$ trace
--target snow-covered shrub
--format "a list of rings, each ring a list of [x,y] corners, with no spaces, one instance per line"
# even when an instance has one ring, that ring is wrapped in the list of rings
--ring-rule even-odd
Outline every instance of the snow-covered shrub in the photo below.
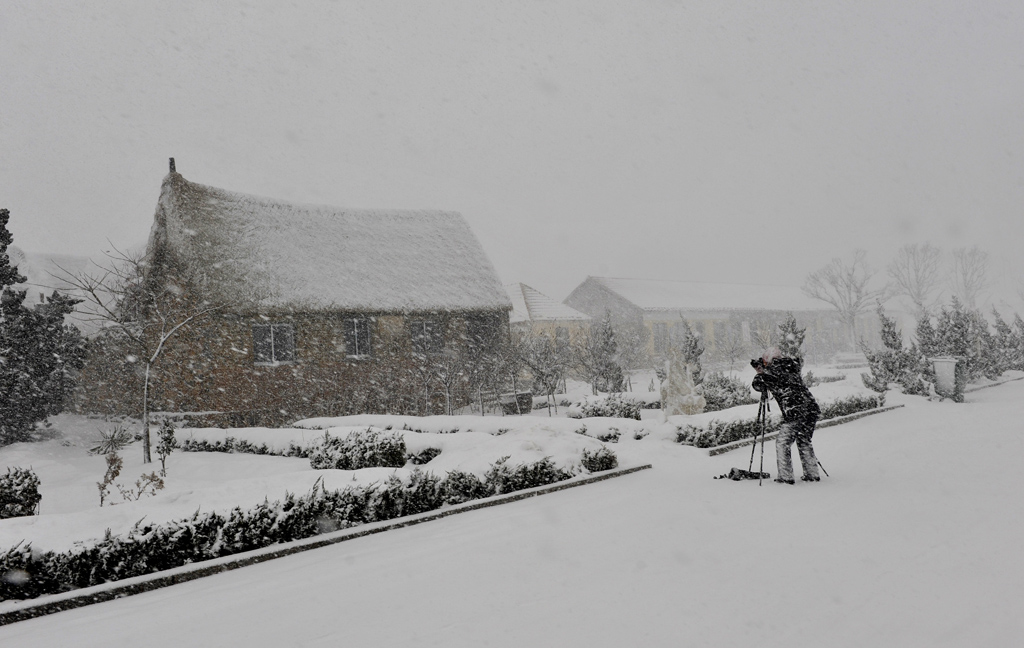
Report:
[[[180,448],[180,446],[175,437],[175,429],[173,424],[169,419],[165,419],[161,422],[159,434],[159,442],[157,448],[157,453],[160,459],[161,465],[161,476],[166,476],[166,460],[174,450]]]
[[[706,402],[704,412],[718,411],[746,404],[752,404],[758,402],[751,394],[751,387],[741,380],[727,376],[719,371],[707,375],[702,383],[697,388],[698,393],[704,396]]]
[[[692,445],[699,448],[710,448],[748,438],[752,438],[760,435],[762,431],[761,423],[756,419],[744,419],[727,422],[712,420],[704,428],[688,425],[677,432],[676,442],[686,445]],[[767,434],[778,430],[779,424],[770,419],[765,424],[764,431]]]
[[[581,464],[589,473],[597,472],[614,469],[618,466],[617,457],[614,452],[607,448],[602,447],[592,453],[589,449],[584,449],[581,458]]]
[[[831,402],[821,407],[821,420],[831,419],[885,406],[885,394],[881,393],[876,396],[862,396],[854,395]]]
[[[375,492],[374,508],[375,518],[383,520],[425,512],[439,508],[445,503],[445,490],[441,479],[431,473],[414,470],[410,476],[408,483],[392,473],[382,488]]]
[[[621,432],[617,428],[611,427],[607,432],[598,434],[596,438],[603,442],[614,443],[618,443],[621,436]]]
[[[36,515],[42,496],[39,492],[40,481],[37,475],[30,469],[24,469],[16,467],[8,467],[6,475],[0,476],[0,519]]]
[[[493,495],[493,492],[489,492],[485,483],[474,474],[452,469],[448,474],[443,485],[443,498],[445,504],[456,504]]]
[[[429,447],[418,453],[410,453],[406,456],[408,461],[415,465],[422,465],[428,463],[437,456],[441,454],[442,451],[437,448]]]
[[[365,430],[351,432],[344,438],[332,436],[326,431],[323,439],[312,447],[309,454],[311,468],[316,469],[329,469],[354,470],[371,467],[403,467],[406,461],[406,446],[402,434],[398,432],[390,432],[369,427]]]
[[[621,394],[610,394],[602,399],[586,400],[571,409],[568,413],[568,417],[573,418],[608,417],[624,418],[640,420],[641,403],[625,397]]]
[[[870,372],[861,374],[864,385],[876,392],[883,393],[887,390],[890,383],[898,383],[902,386],[904,393],[910,394],[927,395],[929,391],[926,381],[930,371],[928,363],[917,346],[913,344],[908,348],[904,348],[902,334],[896,327],[895,320],[886,316],[883,308],[880,304],[877,311],[881,324],[881,337],[884,349],[875,350],[864,348],[864,353],[868,361]]]
[[[238,439],[229,436],[223,441],[217,441],[211,442],[200,439],[186,439],[180,442],[180,449],[184,452],[209,452],[240,453],[277,456],[308,458],[310,452],[305,448],[290,442],[286,450],[276,450],[271,448],[265,443],[255,444],[244,439]]]
[[[563,481],[573,476],[572,471],[558,468],[550,458],[545,458],[532,464],[521,464],[513,468],[507,464],[507,455],[490,466],[485,474],[484,479],[486,488],[495,494],[507,493]]]
[[[833,376],[816,376],[809,370],[803,377],[802,379],[805,385],[809,388],[825,383],[839,382],[846,379],[845,373]]]

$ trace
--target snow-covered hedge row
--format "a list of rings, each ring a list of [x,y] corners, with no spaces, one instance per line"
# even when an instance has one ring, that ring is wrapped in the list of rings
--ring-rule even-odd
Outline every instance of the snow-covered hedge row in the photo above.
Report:
[[[355,470],[371,467],[403,467],[407,461],[406,446],[403,436],[397,432],[390,432],[369,427],[365,430],[353,431],[344,437],[332,436],[326,431],[323,438],[310,449],[310,466],[315,469],[328,469]]]
[[[273,448],[266,443],[255,443],[229,436],[222,441],[212,441],[191,438],[181,441],[181,450],[192,452],[230,452],[264,455],[309,458],[311,467],[315,469],[332,469],[355,470],[371,467],[403,467],[408,460],[417,465],[427,463],[441,451],[430,447],[421,453],[407,454],[405,441],[400,433],[369,427],[365,430],[353,431],[344,437],[334,436],[325,431],[322,438],[306,447],[290,442],[286,449]]]
[[[415,468],[407,482],[394,474],[381,485],[351,487],[329,492],[319,482],[306,496],[287,495],[283,501],[266,502],[246,511],[236,508],[225,515],[212,512],[162,524],[138,524],[124,536],[108,535],[97,544],[64,552],[33,553],[30,545],[18,545],[0,554],[0,600],[26,599],[133,577],[373,522],[430,511],[442,506],[563,481],[575,475],[576,469],[561,469],[549,457],[531,464],[508,465],[506,457],[492,464],[482,478],[472,473],[451,470],[444,478]],[[614,468],[618,461],[610,450],[604,449],[583,457],[583,467],[592,472]]]
[[[227,436],[224,440],[210,441],[203,439],[185,439],[180,442],[180,449],[185,452],[208,452],[239,453],[306,458],[309,458],[309,450],[291,442],[286,450],[274,449],[265,443],[256,444],[243,439]]]
[[[6,475],[0,476],[0,519],[35,515],[42,497],[39,491],[40,479],[31,469],[24,469],[16,467],[8,467]]]
[[[572,407],[567,414],[568,417],[577,419],[584,418],[601,417],[624,418],[636,420],[640,420],[641,403],[626,397],[621,394],[610,394],[606,397],[594,400],[586,400]]]
[[[755,419],[742,419],[727,422],[712,420],[704,427],[686,425],[677,432],[676,441],[682,444],[695,446],[699,448],[710,448],[757,436],[761,433],[761,424]],[[881,407],[885,405],[885,394],[880,394],[875,396],[861,396],[855,395],[826,404],[822,408],[820,421]],[[766,423],[765,432],[769,434],[778,430],[780,423],[770,418]]]

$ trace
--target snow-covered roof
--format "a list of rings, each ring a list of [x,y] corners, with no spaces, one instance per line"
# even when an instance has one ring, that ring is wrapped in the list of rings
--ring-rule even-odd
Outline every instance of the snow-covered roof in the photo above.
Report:
[[[335,207],[293,204],[192,183],[173,171],[164,178],[149,246],[163,238],[172,254],[201,271],[211,297],[241,309],[346,310],[402,312],[512,308],[509,299],[492,265],[463,217],[457,212],[417,210],[355,210]]]
[[[706,283],[660,280],[621,278],[589,277],[603,286],[644,310],[752,310],[815,311],[828,309],[828,305],[805,295],[800,288],[792,286],[716,283]]]
[[[577,320],[582,321],[591,320],[589,316],[553,299],[525,284],[519,283],[505,285],[511,301],[513,310],[510,314],[510,323],[533,321],[570,321]]]

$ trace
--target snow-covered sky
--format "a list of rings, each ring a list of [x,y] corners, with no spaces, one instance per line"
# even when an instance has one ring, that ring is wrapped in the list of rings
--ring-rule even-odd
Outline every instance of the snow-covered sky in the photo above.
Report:
[[[800,284],[807,272],[863,246],[881,267],[901,244],[930,242],[944,248],[978,244],[992,253],[997,273],[1011,282],[1024,273],[1017,251],[1024,229],[1024,5],[1017,1],[827,2],[555,0],[550,1],[180,2],[5,0],[0,5],[0,206],[10,208],[15,244],[31,252],[97,254],[110,241],[121,248],[142,243],[147,235],[168,156],[190,181],[287,200],[353,207],[450,209],[463,212],[505,282],[524,282],[560,300],[588,275]]]

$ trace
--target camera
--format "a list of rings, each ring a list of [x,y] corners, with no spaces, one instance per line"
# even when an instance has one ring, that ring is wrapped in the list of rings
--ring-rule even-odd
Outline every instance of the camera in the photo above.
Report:
[[[750,366],[756,370],[758,369],[765,370],[766,366],[763,358],[757,358],[750,361]]]

